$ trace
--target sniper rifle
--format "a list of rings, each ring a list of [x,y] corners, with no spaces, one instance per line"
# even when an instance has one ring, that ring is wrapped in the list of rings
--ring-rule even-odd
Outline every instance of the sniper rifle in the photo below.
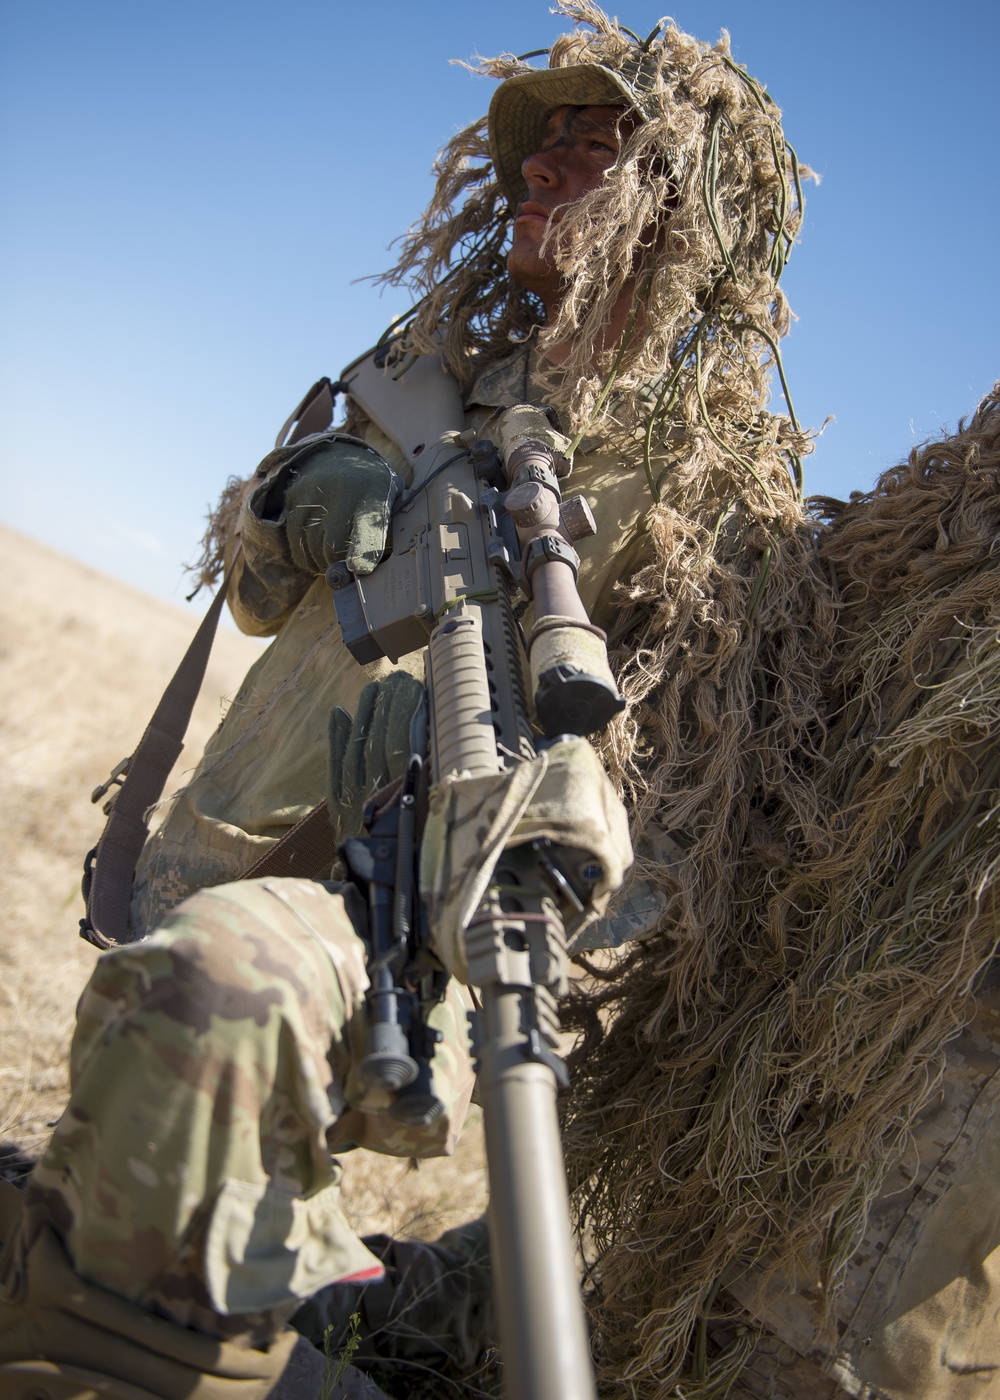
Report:
[[[570,542],[596,530],[585,499],[562,500],[560,480],[570,465],[545,442],[550,425],[543,411],[524,406],[498,417],[497,441],[444,431],[463,421],[462,400],[436,359],[423,357],[398,372],[376,354],[349,368],[343,378],[363,412],[400,442],[399,421],[408,424],[414,476],[391,521],[390,551],[371,575],[353,578],[341,564],[328,570],[343,640],[359,663],[425,649],[427,704],[411,725],[409,758],[398,801],[368,813],[369,837],[346,842],[342,853],[353,875],[368,888],[372,938],[369,1044],[361,1068],[362,1081],[392,1098],[391,1114],[408,1123],[429,1123],[441,1110],[430,1075],[433,1046],[420,1013],[421,998],[435,995],[426,914],[418,894],[418,797],[429,741],[430,781],[496,774],[533,758],[540,748],[601,730],[623,706],[607,662],[604,635],[591,624],[576,588],[578,558]],[[506,1394],[514,1400],[593,1400],[596,1391],[576,1268],[556,1108],[556,1088],[569,1080],[558,1050],[557,998],[567,989],[566,926],[580,921],[602,869],[584,851],[542,840],[505,850],[480,905],[463,929],[470,981],[478,990],[480,1008],[471,1017],[491,1191],[490,1230]],[[526,644],[516,613],[517,595],[533,602],[534,622]]]

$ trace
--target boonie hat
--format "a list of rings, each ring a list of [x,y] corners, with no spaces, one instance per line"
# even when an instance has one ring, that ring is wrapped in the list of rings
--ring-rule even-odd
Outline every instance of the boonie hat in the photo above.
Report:
[[[497,177],[513,209],[525,197],[526,187],[521,171],[522,162],[541,147],[550,113],[560,106],[626,105],[645,119],[652,115],[656,100],[654,93],[657,65],[656,56],[646,53],[623,59],[619,69],[600,64],[584,64],[536,70],[511,77],[498,86],[491,101],[488,120],[490,151]]]

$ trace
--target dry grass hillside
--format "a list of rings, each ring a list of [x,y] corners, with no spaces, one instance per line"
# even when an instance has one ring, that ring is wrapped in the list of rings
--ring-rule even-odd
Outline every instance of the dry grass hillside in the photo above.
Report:
[[[5,582],[0,599],[0,765],[4,798],[0,808],[0,1164],[11,1177],[23,1176],[23,1162],[39,1153],[67,1095],[66,1061],[75,1003],[98,953],[76,935],[83,909],[79,889],[81,859],[98,837],[104,818],[89,793],[134,746],[193,632],[192,619],[178,608],[148,597],[0,526]],[[478,1121],[466,1130],[455,1159],[424,1163],[416,1170],[405,1162],[355,1151],[345,1161],[347,1206],[356,1227],[429,1237],[479,1212],[485,1201],[485,1178]],[[168,792],[192,766],[261,644],[221,630],[185,746]]]

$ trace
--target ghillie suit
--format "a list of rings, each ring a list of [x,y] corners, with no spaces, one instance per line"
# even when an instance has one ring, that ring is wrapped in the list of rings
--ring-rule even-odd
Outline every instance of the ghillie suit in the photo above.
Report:
[[[890,1167],[904,1156],[912,1124],[940,1073],[944,1045],[974,1013],[971,992],[1000,938],[996,901],[1000,764],[995,738],[1000,722],[1000,566],[1000,385],[956,436],[921,448],[851,503],[817,502],[829,519],[820,554],[839,602],[836,642],[820,678],[830,728],[813,763],[784,751],[795,770],[782,777],[777,752],[760,753],[769,729],[765,693],[753,712],[756,730],[726,781],[746,784],[745,808],[727,815],[730,869],[725,910],[698,888],[697,870],[690,872],[686,904],[618,968],[603,999],[603,1036],[590,1000],[591,1037],[569,1109],[569,1151],[597,1261],[595,1314],[607,1376],[634,1396],[723,1394],[754,1340],[745,1336],[729,1356],[708,1356],[709,1318],[727,1315],[723,1285],[752,1263],[820,1288],[829,1322],[873,1198]],[[704,833],[709,811],[687,768],[679,768],[658,809],[663,824]],[[697,657],[687,654],[649,701],[671,698],[683,728],[695,726],[702,681]]]
[[[790,318],[778,281],[801,221],[801,174],[772,100],[730,57],[726,38],[708,48],[666,24],[643,41],[584,0],[563,0],[558,9],[581,26],[556,42],[548,58],[552,70],[596,63],[626,78],[642,118],[601,186],[567,209],[549,242],[568,289],[550,325],[539,300],[510,281],[504,263],[518,190],[516,172],[493,169],[485,119],[460,132],[439,157],[435,196],[384,281],[414,289],[417,305],[387,333],[407,352],[443,351],[462,384],[519,340],[569,354],[561,369],[547,371],[549,399],[569,435],[619,445],[623,457],[643,461],[649,488],[650,562],[622,591],[616,665],[628,708],[604,744],[604,761],[632,800],[640,871],[664,896],[658,931],[612,972],[608,997],[591,990],[577,1008],[585,1040],[567,1113],[567,1146],[583,1227],[595,1250],[595,1321],[606,1377],[637,1394],[664,1394],[682,1372],[704,1305],[728,1263],[788,1236],[794,1254],[845,1205],[845,1240],[879,1174],[873,1164],[853,1197],[853,1165],[798,1187],[803,1163],[781,1137],[798,1114],[813,1132],[843,1128],[848,1108],[832,1111],[792,1077],[788,1095],[776,1094],[767,1057],[745,1053],[809,942],[783,899],[795,872],[841,848],[823,753],[837,602],[833,577],[817,556],[818,523],[801,502],[799,457],[809,447],[789,403],[777,350]],[[635,311],[618,346],[602,342],[621,294],[633,294]],[[531,72],[527,62],[506,56],[480,62],[479,71],[503,79]],[[780,1023],[770,1055],[795,1065],[804,1055]],[[788,414],[768,413],[769,378],[778,369]],[[821,1034],[793,999],[797,1036]],[[887,1118],[881,1105],[865,1121],[881,1132]]]
[[[550,372],[550,397],[568,433],[642,446],[650,492],[649,532],[653,558],[624,594],[617,668],[629,708],[603,747],[609,769],[631,798],[640,874],[661,888],[666,903],[657,935],[613,973],[607,1009],[616,1019],[599,1053],[601,994],[587,994],[577,1010],[586,1035],[567,1112],[567,1151],[585,1229],[597,1255],[594,1321],[606,1380],[661,1395],[682,1369],[701,1310],[737,1239],[774,1238],[762,1225],[781,1198],[783,1180],[757,1187],[740,1174],[749,1158],[694,1113],[740,1025],[783,978],[783,943],[747,935],[741,924],[781,877],[797,844],[832,842],[815,768],[825,738],[823,687],[836,610],[833,585],[816,558],[816,525],[800,504],[798,455],[808,446],[794,418],[767,414],[768,378],[790,316],[777,282],[801,218],[800,174],[771,99],[730,59],[726,39],[711,49],[669,27],[641,42],[585,3],[559,8],[588,27],[557,41],[548,59],[552,68],[595,62],[644,80],[640,123],[601,187],[567,210],[551,243],[568,290],[550,326],[538,304],[504,276],[504,251],[517,184],[492,173],[482,123],[461,132],[440,158],[436,196],[387,281],[407,281],[424,295],[402,332],[410,350],[430,351],[440,339],[459,378],[518,338],[571,349],[565,372]],[[678,1209],[659,1156],[687,1130],[678,1154],[732,1157],[712,1168],[726,1179],[717,1194],[706,1177]],[[595,352],[618,297],[631,284],[638,308],[620,343]],[[523,62],[504,58],[483,63],[480,70],[504,79],[527,71]],[[766,1099],[761,1079],[742,1103],[748,1125]],[[670,454],[669,506],[660,500],[665,478],[652,462]]]
[[[723,1279],[750,1261],[823,1282],[831,1323],[846,1264],[886,1170],[902,1156],[910,1124],[939,1071],[943,1044],[969,1014],[968,993],[996,938],[990,886],[996,844],[991,811],[997,775],[987,750],[996,688],[968,680],[992,667],[996,403],[987,404],[964,435],[886,478],[872,496],[834,510],[828,531],[800,505],[798,455],[807,446],[794,419],[766,414],[767,377],[789,318],[777,281],[801,217],[800,175],[771,100],[730,60],[725,41],[710,49],[668,27],[642,42],[586,3],[560,7],[586,27],[553,46],[552,68],[595,62],[646,81],[638,104],[644,117],[603,185],[567,212],[552,242],[568,291],[550,326],[535,301],[502,275],[514,181],[493,176],[481,123],[458,135],[439,161],[437,195],[387,281],[408,281],[424,295],[403,330],[409,349],[429,351],[440,338],[459,378],[517,338],[571,349],[564,373],[551,372],[551,400],[570,433],[644,445],[654,561],[628,584],[617,668],[630,707],[603,748],[608,767],[632,799],[641,871],[668,901],[657,930],[579,1000],[583,1041],[567,1111],[567,1149],[583,1230],[593,1249],[594,1324],[608,1388],[637,1396],[722,1394],[753,1342],[748,1334],[727,1355],[708,1358],[709,1320]],[[620,292],[631,283],[641,306],[619,345],[595,350]],[[671,459],[669,508],[652,457],[667,444]],[[502,79],[526,71],[518,59],[499,58],[480,69]]]
[[[540,303],[506,276],[504,257],[516,202],[524,193],[509,169],[499,178],[490,159],[485,119],[460,132],[438,158],[436,194],[384,282],[410,285],[422,298],[392,331],[411,352],[430,352],[440,344],[460,380],[515,341],[537,336],[540,352],[556,347],[570,355],[563,367],[546,371],[564,431],[641,453],[650,492],[649,532],[653,562],[623,590],[618,671],[628,708],[603,747],[609,771],[635,798],[635,832],[659,849],[664,830],[688,832],[698,842],[697,861],[647,857],[641,868],[670,892],[670,921],[675,930],[691,929],[691,987],[704,988],[715,955],[703,945],[708,926],[724,927],[733,859],[752,820],[765,847],[759,815],[774,792],[796,787],[796,758],[822,738],[816,672],[832,629],[833,598],[815,559],[815,524],[802,505],[800,457],[811,446],[795,420],[777,350],[791,317],[778,282],[802,218],[801,171],[770,96],[730,58],[727,35],[710,48],[664,23],[642,42],[586,0],[562,0],[557,9],[580,26],[557,41],[548,56],[551,70],[598,63],[626,78],[642,117],[601,186],[564,210],[550,245],[568,288],[551,325]],[[634,288],[634,312],[619,344],[595,349],[622,293]],[[482,60],[477,70],[503,80],[533,71],[522,59]],[[778,368],[788,416],[766,412],[771,370]],[[815,798],[805,783],[803,822],[814,821]],[[669,477],[670,505],[660,504]]]

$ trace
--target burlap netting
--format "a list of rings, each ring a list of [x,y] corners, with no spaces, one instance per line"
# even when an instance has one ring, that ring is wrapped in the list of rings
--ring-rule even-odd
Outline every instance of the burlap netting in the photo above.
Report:
[[[690,1358],[705,1311],[726,1312],[717,1286],[726,1269],[753,1259],[834,1294],[884,1174],[902,1156],[910,1125],[939,1073],[944,1043],[971,1014],[971,993],[1000,936],[995,883],[1000,853],[1000,645],[1000,391],[999,385],[955,436],[924,447],[848,504],[818,501],[815,538],[775,537],[751,622],[740,625],[731,598],[750,592],[740,565],[746,534],[709,544],[676,516],[656,524],[673,542],[673,569],[642,580],[650,596],[660,590],[664,634],[673,637],[673,665],[650,674],[624,776],[653,820],[689,843],[671,884],[672,906],[657,935],[635,948],[577,1008],[586,1033],[567,1110],[567,1149],[581,1222],[594,1258],[592,1306],[608,1393],[660,1397],[683,1374],[685,1396],[708,1395],[733,1358]],[[624,667],[632,695],[654,649]]]

